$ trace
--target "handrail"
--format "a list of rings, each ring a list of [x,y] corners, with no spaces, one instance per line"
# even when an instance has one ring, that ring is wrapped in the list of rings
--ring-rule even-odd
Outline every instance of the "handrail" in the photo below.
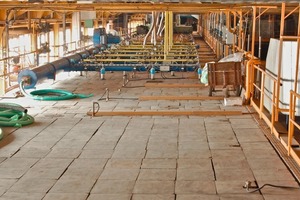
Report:
[[[259,106],[255,106],[257,105],[253,102],[252,96],[251,99],[252,103],[250,104],[256,109],[258,113],[260,118],[263,118],[266,122],[270,121],[268,124],[270,128],[272,133],[274,132],[275,116],[275,110],[279,108],[276,108],[276,97],[277,99],[276,89],[278,82],[276,78],[271,74],[262,69],[257,65],[253,63],[253,70],[251,75],[252,79],[251,85],[253,85],[254,86],[249,88],[254,88],[249,92],[253,93],[254,89],[255,88],[259,90],[260,92],[260,99],[259,97],[260,102]],[[271,122],[268,118],[264,112],[263,113],[264,107],[264,103],[265,99],[267,99],[272,102],[271,103]],[[264,91],[266,78],[270,80],[273,87],[272,94],[273,95],[270,95]],[[261,83],[259,87],[253,80],[255,78],[253,78],[255,70],[259,73],[261,74]]]
[[[296,102],[296,99],[300,99],[300,94],[299,94],[292,90],[290,90],[290,99],[289,116],[289,121],[288,138],[288,155],[291,155],[292,144],[292,140],[294,135],[294,131],[295,127],[300,130],[300,124],[295,121]]]

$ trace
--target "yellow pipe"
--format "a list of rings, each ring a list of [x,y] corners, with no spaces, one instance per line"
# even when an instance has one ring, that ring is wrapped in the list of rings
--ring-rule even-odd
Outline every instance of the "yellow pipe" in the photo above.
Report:
[[[168,53],[168,45],[169,39],[168,41],[169,27],[169,12],[167,11],[165,11],[165,24],[164,39],[164,57],[165,61],[167,59],[166,56]]]
[[[254,74],[252,73],[253,71],[252,66],[253,64],[257,64],[261,63],[261,61],[257,59],[253,58],[252,58],[247,62],[246,67],[246,82],[245,84],[246,90],[244,95],[246,100],[250,100],[251,96],[251,93],[254,91],[252,90],[253,80]]]

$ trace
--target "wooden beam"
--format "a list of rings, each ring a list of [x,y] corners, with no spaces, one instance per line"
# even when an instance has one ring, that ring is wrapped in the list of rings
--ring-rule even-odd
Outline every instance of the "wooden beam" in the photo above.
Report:
[[[232,110],[222,110],[214,111],[210,110],[204,111],[200,110],[194,111],[195,110],[187,111],[181,111],[175,110],[177,111],[165,110],[156,111],[152,110],[154,111],[103,111],[94,113],[92,112],[87,112],[87,115],[92,116],[98,117],[99,116],[219,116],[236,115],[240,115],[244,114],[240,111]]]
[[[224,100],[224,97],[222,96],[140,96],[139,99],[139,101],[156,100]]]
[[[202,88],[206,87],[205,85],[201,84],[173,84],[157,83],[146,83],[145,86],[147,88]]]

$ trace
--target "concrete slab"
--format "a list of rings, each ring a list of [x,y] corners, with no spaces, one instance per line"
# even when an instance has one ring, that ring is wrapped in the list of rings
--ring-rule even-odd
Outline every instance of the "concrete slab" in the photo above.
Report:
[[[169,180],[175,180],[176,176],[176,170],[174,169],[141,169],[138,178],[138,180],[156,180],[160,181]]]
[[[214,181],[176,181],[175,192],[177,194],[216,194],[216,190],[215,183]]]
[[[244,181],[235,180],[235,181],[230,180],[220,181],[218,180],[214,183],[216,183],[216,187],[217,193],[221,195],[226,194],[243,194],[247,193],[246,189],[243,188],[244,185],[246,180]]]
[[[194,149],[180,149],[179,152],[179,158],[182,159],[180,158],[187,159],[206,159],[211,157],[211,153],[210,150]]]
[[[41,200],[45,195],[45,193],[31,193],[21,192],[23,193],[17,192],[8,192],[6,193],[0,197],[1,200]]]
[[[17,182],[17,179],[0,179],[0,196],[4,194],[13,184]]]
[[[133,200],[175,200],[175,195],[169,194],[171,195],[166,194],[168,195],[160,194],[133,194],[132,199]]]
[[[133,193],[136,194],[174,194],[175,188],[174,184],[175,185],[174,181],[161,181],[143,180],[138,180],[135,185],[134,188]]]
[[[170,158],[163,159],[157,158],[159,159],[143,159],[143,161],[141,167],[142,169],[146,168],[151,169],[155,168],[153,169],[175,169],[176,167],[176,159],[168,159]]]
[[[46,194],[46,192],[50,190],[51,187],[55,184],[56,180],[54,179],[35,178],[29,177],[25,177],[20,179],[8,190],[9,194],[10,192],[19,193],[42,193]]]
[[[125,159],[119,158],[121,159],[113,158],[111,160],[110,158],[105,166],[105,168],[110,168],[127,169],[140,169],[141,165],[142,159]]]
[[[247,181],[251,181],[255,180],[252,170],[249,168],[237,168],[239,169],[234,168],[230,169],[226,168],[222,168],[220,169],[215,169],[216,180],[221,181],[237,181],[237,180],[246,182]]]
[[[81,194],[75,193],[77,194],[71,193],[47,193],[45,197],[42,199],[47,200],[54,200],[52,199],[59,200],[86,200],[88,195],[89,194]]]
[[[186,168],[180,168],[182,169],[177,169],[177,175],[176,180],[181,181],[213,181],[215,180],[215,176],[213,170],[204,170],[200,169]]]
[[[212,159],[213,165],[215,169],[215,170],[224,169],[230,170],[237,169],[235,170],[242,169],[250,169],[250,166],[248,162],[245,158],[241,157],[229,156],[225,156],[227,157],[217,157]]]
[[[177,168],[179,169],[183,168],[196,169],[200,169],[204,171],[208,170],[212,170],[212,163],[210,158],[200,159],[189,159],[181,158],[177,160]]]
[[[254,175],[257,181],[291,181],[295,180],[293,176],[291,174],[287,169],[275,169],[277,168],[268,169],[262,168],[264,169],[253,170]]]
[[[171,158],[175,159],[178,158],[178,150],[174,148],[161,148],[163,149],[153,148],[155,149],[151,149],[147,150],[147,152],[145,158],[148,159],[156,159],[163,158],[167,159],[168,158],[173,159]]]
[[[84,194],[88,194],[91,190],[96,181],[95,179],[91,179],[90,177],[82,176],[78,177],[68,176],[63,176],[63,177],[59,179],[51,189],[49,192],[50,193],[75,193]]]
[[[75,159],[67,169],[64,174],[64,176],[77,177],[89,177],[96,180],[100,175],[107,161],[107,159]]]
[[[179,194],[177,195],[176,196],[176,200],[204,200],[202,199],[209,200],[219,200],[219,196],[217,195],[213,195],[197,194]]]
[[[81,149],[73,148],[52,148],[52,149],[46,157],[49,158],[77,158],[82,152],[82,150]]]
[[[109,168],[105,168],[101,175],[99,179],[114,180],[136,180],[139,173],[139,169],[125,169]]]
[[[110,200],[130,200],[131,198],[131,194],[90,194],[87,200],[97,200],[101,199]]]
[[[36,123],[19,129],[13,128],[4,129],[8,132],[0,143],[0,199],[6,200],[65,199],[145,200],[161,199],[166,200],[195,200],[199,199],[212,200],[227,200],[298,199],[299,195],[297,190],[291,192],[278,188],[265,188],[259,193],[250,194],[242,188],[246,180],[257,181],[259,185],[267,183],[286,185],[297,185],[293,177],[281,162],[273,148],[253,119],[251,115],[225,116],[148,116],[129,117],[121,116],[90,117],[85,114],[92,109],[91,101],[96,101],[101,97],[106,87],[109,87],[111,97],[126,98],[150,95],[195,96],[207,95],[207,89],[173,88],[121,88],[122,80],[122,73],[108,73],[105,81],[99,80],[98,73],[88,72],[88,78],[81,77],[76,73],[71,73],[73,78],[65,78],[52,84],[51,87],[64,88],[83,93],[94,93],[95,97],[87,99],[79,99],[62,102],[47,102],[35,101],[25,98],[15,99],[19,103],[28,106],[29,112],[34,112]],[[100,101],[100,110],[146,110],[150,109],[187,110],[231,110],[248,112],[245,106],[230,108],[222,106],[222,101],[216,100],[203,100],[199,101],[185,100],[174,101],[162,100],[141,101],[124,99],[112,99],[108,102]],[[128,82],[129,86],[140,86],[146,84],[146,80]],[[167,79],[162,82],[181,84],[182,80]],[[184,83],[193,84],[197,79],[183,79]]]
[[[76,157],[84,159],[84,158],[89,159],[93,158],[94,159],[106,159],[111,158],[112,154],[113,154],[113,150],[111,149],[100,149],[102,150],[96,149],[82,149],[84,150],[80,150],[78,155]]]
[[[92,194],[132,194],[133,189],[135,184],[135,180],[104,180],[100,179],[102,180],[98,180],[91,191]]]
[[[42,148],[32,147],[24,147],[20,149],[13,157],[26,158],[43,158],[51,151],[50,149],[41,147]]]

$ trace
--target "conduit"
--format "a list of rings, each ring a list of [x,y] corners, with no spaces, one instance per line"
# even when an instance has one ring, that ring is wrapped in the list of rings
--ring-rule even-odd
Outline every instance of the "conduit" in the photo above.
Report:
[[[27,114],[27,110],[17,104],[7,103],[0,103],[0,126],[5,127],[20,127],[31,124],[34,122],[34,118],[31,116]],[[3,133],[1,129],[0,132],[0,140],[3,136]]]
[[[94,95],[92,94],[87,95],[83,94],[76,94],[68,91],[57,89],[48,89],[36,90],[29,93],[29,94],[25,91],[24,87],[24,83],[23,80],[20,84],[20,89],[23,95],[35,99],[33,100],[48,101],[54,101],[67,100],[75,98],[88,98],[92,96]]]

